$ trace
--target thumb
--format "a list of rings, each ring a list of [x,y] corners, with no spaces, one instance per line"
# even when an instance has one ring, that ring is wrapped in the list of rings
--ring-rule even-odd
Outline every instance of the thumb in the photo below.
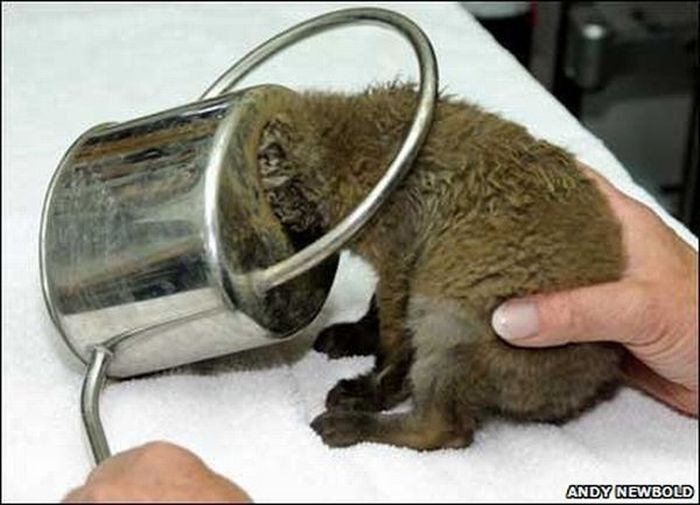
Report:
[[[605,340],[625,343],[631,340],[642,326],[643,311],[638,301],[639,297],[632,293],[635,287],[619,282],[615,282],[554,293],[539,295],[507,301],[495,310],[492,317],[492,326],[495,332],[505,340],[517,346],[539,347],[559,345],[571,342],[580,342]]]

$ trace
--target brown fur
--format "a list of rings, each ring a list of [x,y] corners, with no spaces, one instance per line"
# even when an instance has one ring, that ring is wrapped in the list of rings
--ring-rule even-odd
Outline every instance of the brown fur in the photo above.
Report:
[[[546,142],[532,138],[524,128],[454,98],[441,96],[428,139],[406,178],[350,247],[374,266],[379,276],[375,299],[376,309],[353,330],[350,326],[328,328],[317,342],[317,348],[339,355],[352,353],[351,337],[361,331],[360,352],[378,352],[374,371],[355,379],[342,381],[328,394],[327,411],[311,424],[329,446],[343,446],[366,440],[424,449],[467,446],[479,419],[496,412],[523,420],[558,422],[572,417],[595,402],[616,383],[621,349],[611,344],[579,344],[546,349],[516,349],[496,336],[490,326],[491,312],[505,299],[530,293],[551,291],[618,279],[624,266],[619,227],[601,193],[578,169],[572,155]],[[309,93],[292,97],[262,138],[259,156],[262,181],[275,214],[289,229],[327,229],[348,214],[367,194],[382,175],[405,135],[417,101],[413,87],[393,84],[355,95]],[[404,414],[378,413],[411,396],[414,410]],[[380,341],[371,343],[373,333]]]

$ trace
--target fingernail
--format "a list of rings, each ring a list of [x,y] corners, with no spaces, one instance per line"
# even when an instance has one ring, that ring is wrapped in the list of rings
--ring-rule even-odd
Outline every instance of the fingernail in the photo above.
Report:
[[[494,312],[492,318],[492,327],[496,333],[506,340],[511,340],[513,341],[529,337],[535,334],[539,331],[539,322],[536,304],[532,301],[523,300],[525,301],[517,301],[507,302],[498,307]]]

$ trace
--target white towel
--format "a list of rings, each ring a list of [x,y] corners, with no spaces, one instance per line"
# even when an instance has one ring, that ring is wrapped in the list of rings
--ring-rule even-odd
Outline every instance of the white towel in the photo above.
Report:
[[[38,275],[37,239],[43,193],[61,156],[80,133],[99,122],[128,120],[194,100],[230,64],[256,45],[293,24],[349,3],[259,4],[3,4],[2,336],[2,501],[55,501],[82,481],[92,466],[79,415],[79,392],[83,369],[64,347],[45,310]],[[494,421],[483,426],[470,448],[426,453],[375,444],[362,444],[344,449],[329,449],[308,425],[322,410],[326,392],[339,380],[370,369],[372,358],[331,360],[309,349],[314,328],[306,338],[237,356],[211,376],[187,371],[108,385],[103,394],[102,416],[114,452],[156,439],[166,439],[194,450],[215,470],[233,479],[258,501],[375,501],[562,500],[570,483],[668,483],[698,485],[698,423],[633,390],[623,389],[616,397],[562,427]],[[695,249],[698,240],[660,208],[649,195],[633,183],[626,171],[600,141],[590,134],[456,3],[377,4],[405,13],[424,29],[434,44],[440,66],[441,82],[448,90],[527,126],[534,134],[565,147],[602,172],[621,189],[647,203]],[[370,82],[417,75],[410,48],[394,33],[366,26],[334,31],[298,45],[259,70],[247,83],[274,82],[297,88],[309,87],[358,90]],[[359,318],[367,306],[375,279],[364,264],[346,255],[325,311],[328,323]]]

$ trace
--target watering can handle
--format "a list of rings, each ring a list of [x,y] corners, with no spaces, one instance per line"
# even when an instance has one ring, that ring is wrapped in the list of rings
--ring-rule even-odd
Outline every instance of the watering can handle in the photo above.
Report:
[[[106,346],[97,346],[93,348],[90,363],[84,379],[81,394],[81,414],[95,463],[98,464],[112,455],[111,454],[101,421],[99,413],[99,394],[103,386],[107,369],[112,357],[112,353]]]
[[[411,127],[399,151],[378,183],[357,208],[328,233],[312,244],[277,264],[251,273],[254,290],[260,293],[279,285],[314,267],[339,250],[350,241],[366,222],[370,219],[407,172],[426,138],[432,119],[437,95],[438,77],[436,58],[429,40],[419,27],[403,15],[387,10],[376,8],[353,8],[336,11],[310,19],[281,33],[259,46],[237,62],[218,79],[199,99],[207,99],[230,91],[234,85],[264,61],[286,47],[315,34],[347,24],[364,23],[377,23],[396,30],[410,42],[418,59],[420,77],[418,105],[414,114]],[[97,346],[93,350],[91,362],[84,380],[81,396],[81,413],[96,465],[111,455],[99,414],[99,395],[112,354],[105,346]]]
[[[438,79],[437,63],[431,43],[422,30],[408,18],[395,12],[378,8],[352,8],[332,12],[306,21],[287,30],[260,45],[237,62],[214,82],[199,99],[207,99],[231,91],[235,84],[266,60],[281,50],[305,38],[346,24],[373,23],[394,29],[406,38],[411,45],[418,59],[420,76],[418,104],[413,117],[411,126],[400,149],[390,164],[384,175],[372,190],[356,208],[329,232],[316,241],[290,257],[264,269],[249,273],[254,290],[261,294],[307,271],[337,252],[351,240],[374,214],[408,171],[427,135],[431,124],[437,95]]]

